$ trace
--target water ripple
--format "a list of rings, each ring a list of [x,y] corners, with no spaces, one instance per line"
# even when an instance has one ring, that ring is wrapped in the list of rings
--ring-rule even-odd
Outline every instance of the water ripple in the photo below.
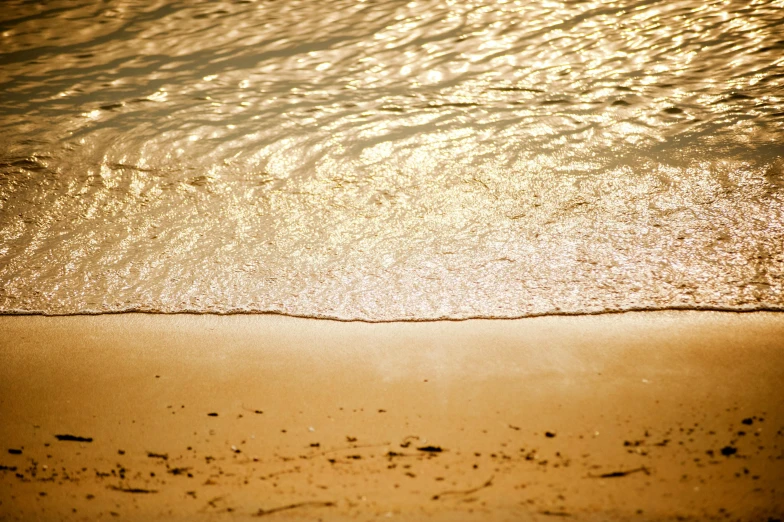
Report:
[[[10,0],[0,18],[0,312],[71,313],[133,310],[218,312],[259,311],[367,320],[497,317],[659,308],[784,309],[784,41],[781,35],[784,1],[454,1],[224,1],[220,2],[56,1],[42,5]]]

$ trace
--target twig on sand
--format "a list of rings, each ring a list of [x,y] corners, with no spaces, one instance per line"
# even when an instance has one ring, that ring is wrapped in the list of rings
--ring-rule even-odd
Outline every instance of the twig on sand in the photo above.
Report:
[[[644,472],[646,475],[650,475],[650,471],[645,466],[626,471],[618,471],[601,474],[597,475],[593,475],[589,474],[589,478],[613,478],[624,477],[634,473],[640,472]]]
[[[87,437],[77,436],[69,434],[56,434],[55,437],[58,441],[65,441],[80,442],[89,443],[93,441],[93,437]]]
[[[273,514],[279,512],[304,507],[331,507],[335,506],[335,502],[323,501],[306,501],[282,506],[266,510],[260,508],[254,516],[259,517]]]
[[[169,457],[168,454],[151,452],[147,451],[147,457],[150,458],[160,459],[166,461],[167,461]]]
[[[138,488],[122,487],[111,485],[106,488],[116,491],[135,494],[149,494],[158,493],[158,490],[153,490]]]
[[[373,448],[389,446],[391,443],[386,442],[378,444],[374,444],[352,445],[344,447],[340,447],[322,451],[314,453],[307,455],[300,456],[301,459],[310,459],[344,451],[359,449]]]
[[[444,496],[449,495],[468,495],[489,487],[492,486],[492,482],[495,476],[491,476],[486,482],[481,485],[477,487],[465,490],[451,490],[440,493],[433,496],[431,500],[437,500]]]

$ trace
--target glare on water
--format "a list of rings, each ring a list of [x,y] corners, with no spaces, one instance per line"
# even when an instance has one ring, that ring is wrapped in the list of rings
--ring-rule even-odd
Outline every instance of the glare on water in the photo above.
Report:
[[[455,0],[387,1],[297,0],[196,2],[67,0],[39,3],[10,0],[0,13],[0,311],[62,313],[122,311],[275,312],[309,316],[372,320],[496,317],[661,308],[784,309],[784,0],[459,1]]]

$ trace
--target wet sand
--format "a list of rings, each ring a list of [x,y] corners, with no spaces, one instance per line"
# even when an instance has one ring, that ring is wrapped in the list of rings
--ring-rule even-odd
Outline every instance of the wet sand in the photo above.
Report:
[[[137,314],[87,317],[0,317],[0,520],[379,520],[776,520],[784,517],[784,313],[659,312],[496,321],[366,324],[265,316],[161,316]]]

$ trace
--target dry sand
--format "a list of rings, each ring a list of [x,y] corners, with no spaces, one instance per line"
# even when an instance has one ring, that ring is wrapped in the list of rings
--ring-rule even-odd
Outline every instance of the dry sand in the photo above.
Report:
[[[518,320],[379,324],[343,323],[272,316],[159,316],[138,314],[86,317],[0,317],[0,520],[234,520],[386,520],[777,520],[784,514],[784,313],[656,312],[583,317],[549,317]],[[57,440],[59,434],[86,440]]]

